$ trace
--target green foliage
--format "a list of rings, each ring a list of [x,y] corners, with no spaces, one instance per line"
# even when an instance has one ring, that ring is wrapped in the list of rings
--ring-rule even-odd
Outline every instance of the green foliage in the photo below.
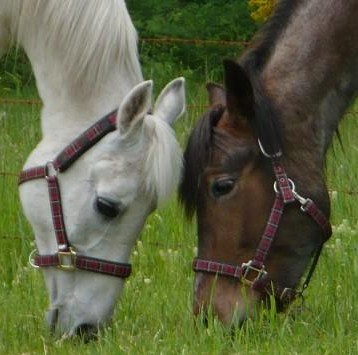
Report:
[[[0,97],[15,96],[13,95],[19,96],[21,91],[23,93],[26,88],[30,88],[34,86],[35,82],[31,67],[27,57],[23,50],[13,47],[7,54],[0,59]]]
[[[141,37],[154,37],[167,36],[183,38],[191,38],[221,40],[232,40],[234,41],[250,39],[257,26],[251,22],[247,3],[244,1],[229,0],[224,2],[220,0],[208,1],[190,1],[172,0],[161,2],[155,0],[139,2],[136,0],[127,0],[127,5],[135,25],[139,32]]]
[[[128,0],[127,5],[133,21],[141,39],[166,37],[199,40],[196,44],[175,43],[155,44],[145,41],[141,41],[140,52],[143,64],[151,66],[157,66],[167,62],[173,63],[184,68],[188,68],[195,73],[202,75],[210,71],[215,77],[219,77],[222,70],[222,60],[229,57],[234,58],[238,57],[244,45],[229,46],[213,44],[200,44],[200,40],[227,41],[248,41],[257,29],[257,25],[252,21],[246,1],[229,0],[224,2],[220,0],[208,1],[195,1],[173,0],[162,2],[154,0],[146,1]]]
[[[169,0],[165,1],[151,0],[144,1],[132,0],[127,0],[126,3],[132,19],[141,39],[139,44],[140,58],[144,68],[144,74],[146,78],[152,78],[152,71],[148,71],[147,67],[160,72],[173,72],[173,67],[177,68],[177,71],[189,78],[195,77],[197,80],[201,75],[211,76],[213,80],[221,80],[222,68],[222,62],[224,58],[235,58],[239,56],[244,47],[243,45],[227,45],[191,43],[153,43],[142,39],[149,38],[163,38],[163,37],[200,40],[225,41],[248,41],[257,29],[257,25],[250,17],[250,10],[246,1],[229,0],[224,2],[220,0],[207,1],[203,0],[190,1],[184,0]],[[0,59],[0,96],[18,95],[21,88],[33,86],[35,82],[28,59],[22,50],[13,48],[6,56]]]

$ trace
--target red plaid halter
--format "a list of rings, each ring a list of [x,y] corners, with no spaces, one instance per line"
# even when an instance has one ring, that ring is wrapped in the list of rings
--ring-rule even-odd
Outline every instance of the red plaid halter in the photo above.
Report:
[[[295,189],[295,185],[292,180],[288,178],[286,173],[279,159],[282,154],[280,152],[274,155],[268,155],[263,149],[259,140],[259,145],[262,152],[266,157],[271,159],[275,178],[274,188],[275,192],[275,199],[264,231],[253,258],[240,266],[236,265],[228,264],[197,258],[194,259],[192,267],[195,272],[205,272],[234,278],[256,290],[262,294],[272,295],[279,298],[282,303],[289,303],[298,296],[302,296],[302,292],[307,288],[316,266],[325,240],[331,236],[332,232],[330,223],[324,214],[311,199],[300,196]],[[276,234],[285,206],[296,201],[300,202],[301,210],[309,215],[321,228],[324,235],[324,240],[317,249],[310,268],[300,291],[278,285],[272,285],[264,265],[266,258]],[[251,277],[254,273],[254,278]]]
[[[77,254],[73,247],[69,243],[64,222],[58,178],[58,174],[63,172],[68,168],[83,154],[107,134],[116,129],[116,123],[117,111],[113,111],[98,121],[77,138],[63,150],[54,160],[47,163],[43,166],[39,166],[22,171],[19,177],[19,184],[35,179],[45,178],[48,184],[49,196],[54,230],[58,247],[57,253],[46,255],[39,255],[35,249],[30,256],[30,265],[37,267],[48,267],[55,266],[62,270],[69,271],[75,270],[76,268],[118,277],[125,278],[129,276],[131,272],[131,265],[126,263],[119,263]]]

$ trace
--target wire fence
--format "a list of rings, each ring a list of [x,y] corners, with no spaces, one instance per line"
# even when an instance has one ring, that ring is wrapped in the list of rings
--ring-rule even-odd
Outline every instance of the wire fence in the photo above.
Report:
[[[221,40],[199,39],[180,38],[172,37],[158,37],[156,38],[144,37],[140,38],[140,42],[145,43],[153,43],[157,44],[170,45],[174,43],[181,44],[187,44],[195,46],[208,46],[233,47],[245,47],[249,45],[251,41],[241,41]],[[0,98],[0,104],[5,105],[18,105],[41,105],[43,101],[36,99],[20,99]],[[206,109],[209,107],[206,105],[200,105],[190,104],[186,106],[189,110],[194,109]],[[358,114],[358,112],[350,111],[346,113]]]
[[[4,98],[0,98],[0,105],[21,105],[38,106],[42,105],[42,101],[38,99],[16,99]],[[192,109],[199,110],[204,110],[209,108],[210,106],[209,105],[195,104],[188,104],[187,107],[188,110],[194,110]],[[349,110],[345,113],[348,115],[358,115],[358,111],[353,110]]]
[[[196,46],[209,46],[232,47],[246,47],[249,43],[249,41],[235,41],[223,40],[193,39],[183,38],[167,37],[163,37],[151,38],[145,37],[140,39],[140,43],[150,43],[166,45],[179,44],[184,44]],[[42,104],[41,100],[35,99],[18,99],[4,98],[0,98],[0,104],[5,105],[15,105],[19,104],[24,105],[40,105]],[[188,109],[204,109],[208,107],[204,105],[188,105]]]
[[[158,38],[141,38],[139,42],[146,43],[153,43],[157,44],[170,45],[175,43],[180,44],[184,44],[196,46],[211,46],[234,47],[245,47],[249,45],[250,41],[239,41],[217,40],[193,39],[180,38],[164,37]],[[38,106],[42,105],[42,101],[38,99],[22,99],[0,98],[0,105],[21,105]],[[342,193],[348,195],[358,195],[358,190],[345,190],[341,189],[329,188],[329,193]],[[208,105],[192,104],[188,104],[187,107],[188,110],[204,110],[208,108]],[[0,177],[17,177],[19,174],[12,172],[0,171]],[[353,111],[351,110],[346,113],[352,115],[357,115],[358,111]]]
[[[0,98],[0,104],[5,105],[24,105],[37,106],[42,105],[42,101],[37,99],[14,99],[4,98]]]
[[[198,46],[212,46],[210,45],[225,47],[240,47],[249,45],[250,41],[239,41],[219,40],[215,40],[193,39],[175,38],[167,37],[163,37],[159,38],[140,38],[140,42],[144,43],[146,42],[150,43],[163,44],[171,44],[175,43],[182,44],[186,44]]]

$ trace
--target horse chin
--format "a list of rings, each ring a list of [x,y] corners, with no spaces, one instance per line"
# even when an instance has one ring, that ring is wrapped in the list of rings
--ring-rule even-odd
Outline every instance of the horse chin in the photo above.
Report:
[[[246,319],[254,317],[258,306],[260,297],[255,291],[229,279],[228,280],[221,278],[217,279],[209,275],[198,273],[195,279],[195,292],[193,312],[195,316],[200,316],[206,324],[208,317],[212,315],[217,318],[226,328],[234,329],[242,326]]]
[[[224,327],[230,330],[234,330],[241,327],[247,319],[251,319],[254,318],[254,313],[256,313],[252,311],[252,306],[245,304],[240,304],[240,302],[236,302],[234,305],[230,304],[221,304],[215,303],[208,306],[200,305],[197,301],[194,304],[194,315],[198,317],[202,320],[205,325],[208,325],[208,319],[212,316],[216,317]]]
[[[76,327],[75,332],[76,336],[78,336],[83,342],[88,343],[88,342],[98,340],[99,332],[100,332],[100,328],[95,325],[86,323],[83,323]]]
[[[73,340],[77,341],[78,340],[85,343],[98,340],[101,329],[104,327],[88,323],[84,323],[75,327],[68,332],[62,332],[59,329],[55,328],[51,330],[51,334],[58,338],[62,340]]]
[[[101,275],[97,275],[97,281],[91,273],[88,275],[82,275],[86,282],[78,285],[74,288],[65,288],[66,283],[62,283],[62,287],[57,287],[55,293],[53,288],[49,289],[50,297],[50,307],[45,318],[50,332],[57,338],[65,339],[70,338],[80,339],[86,342],[97,338],[101,330],[108,325],[112,318],[116,303],[121,293],[122,289],[117,280]],[[96,280],[99,284],[94,288],[83,287],[89,284],[93,285]],[[53,286],[57,282],[52,282]],[[106,294],[102,290],[107,290]],[[112,282],[115,282],[114,288]],[[91,280],[90,282],[86,276]]]
[[[61,339],[78,339],[86,343],[97,340],[99,336],[101,330],[104,326],[108,324],[108,320],[101,323],[86,322],[86,321],[81,322],[70,325],[61,323],[61,318],[60,313],[58,309],[51,309],[46,313],[46,318],[48,326],[52,335]]]

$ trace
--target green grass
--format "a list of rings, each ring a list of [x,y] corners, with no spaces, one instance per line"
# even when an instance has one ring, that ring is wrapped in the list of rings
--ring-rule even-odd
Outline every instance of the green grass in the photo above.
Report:
[[[75,341],[65,341],[53,338],[48,332],[43,320],[43,315],[47,305],[47,295],[41,273],[27,266],[27,258],[33,246],[33,235],[21,211],[17,190],[16,177],[11,175],[0,176],[0,354],[358,354],[358,252],[357,243],[358,225],[357,221],[358,209],[357,193],[346,193],[352,190],[357,191],[358,175],[357,151],[358,115],[349,114],[340,129],[345,148],[342,149],[336,140],[327,160],[327,176],[329,186],[332,190],[332,219],[334,226],[334,235],[326,246],[307,294],[305,305],[302,312],[276,315],[271,311],[263,312],[256,322],[249,321],[232,336],[214,319],[210,319],[208,328],[194,323],[191,311],[193,274],[190,268],[196,245],[195,226],[186,222],[174,196],[165,208],[154,213],[149,219],[132,256],[133,274],[128,281],[122,299],[118,304],[112,324],[104,330],[98,341],[86,344]],[[39,106],[3,105],[0,109],[0,172],[15,173],[19,171],[27,156],[39,139]],[[190,109],[186,117],[176,124],[176,128],[180,142],[184,143],[193,123],[202,109]],[[204,83],[196,83],[188,79],[189,104],[206,104],[206,99],[202,88]],[[158,91],[165,83],[164,78],[158,85]]]

